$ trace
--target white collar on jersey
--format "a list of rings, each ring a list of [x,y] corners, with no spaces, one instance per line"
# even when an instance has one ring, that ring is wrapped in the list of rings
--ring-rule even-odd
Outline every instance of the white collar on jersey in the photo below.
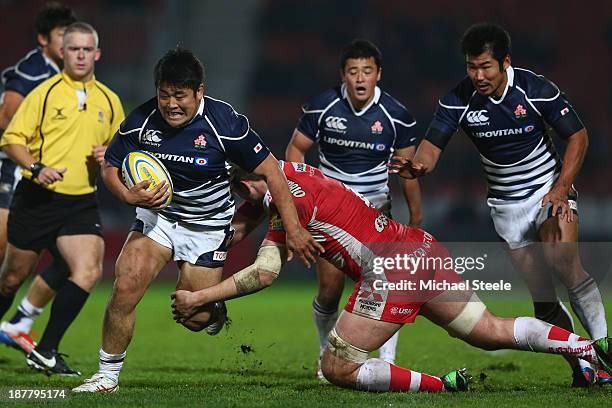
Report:
[[[363,115],[374,103],[378,103],[382,93],[381,89],[376,85],[374,92],[374,96],[371,102],[359,111],[355,110],[347,93],[346,88],[346,84],[342,82],[341,88],[341,92],[342,98],[346,99],[354,115],[359,116]]]
[[[41,53],[47,65],[51,66],[54,69],[55,73],[59,73],[60,71],[60,69],[56,63],[45,54],[41,47],[37,47],[41,50]]]
[[[198,110],[194,116],[186,125],[190,124],[195,120],[198,115],[203,115],[204,106],[205,100],[204,95],[201,99],[200,104],[198,108]]]
[[[507,83],[501,98],[497,99],[497,100],[491,97],[488,98],[495,104],[500,104],[504,100],[509,88],[513,86],[514,78],[514,71],[512,67],[513,66],[509,66],[506,71],[507,73]]]

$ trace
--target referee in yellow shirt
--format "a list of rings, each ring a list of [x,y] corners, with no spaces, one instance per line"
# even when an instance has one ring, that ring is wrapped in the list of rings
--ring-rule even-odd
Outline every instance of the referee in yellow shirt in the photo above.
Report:
[[[38,345],[27,357],[27,365],[50,374],[81,375],[69,367],[57,350],[62,337],[83,306],[90,292],[101,277],[104,246],[101,229],[101,223],[95,196],[95,184],[98,165],[103,159],[106,146],[125,117],[118,96],[94,78],[94,66],[100,55],[97,32],[88,23],[76,22],[66,29],[63,39],[64,70],[41,84],[25,98],[2,137],[0,145],[10,158],[23,168],[23,178],[16,188],[8,219],[8,243],[6,255],[0,274],[0,318],[7,312],[19,287],[34,270],[42,250],[55,244],[70,268],[70,279],[58,292],[52,307],[49,322]]]

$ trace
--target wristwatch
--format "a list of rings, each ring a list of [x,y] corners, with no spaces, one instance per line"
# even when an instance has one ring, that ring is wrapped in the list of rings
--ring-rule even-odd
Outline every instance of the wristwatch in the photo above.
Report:
[[[43,163],[39,161],[40,162],[36,162],[30,165],[30,170],[32,174],[32,178],[34,179],[38,178],[38,176],[41,170],[45,167],[46,167]]]

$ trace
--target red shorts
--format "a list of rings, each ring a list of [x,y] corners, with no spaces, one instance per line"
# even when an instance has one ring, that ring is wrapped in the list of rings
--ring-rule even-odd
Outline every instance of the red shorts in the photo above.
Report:
[[[439,269],[435,271],[420,271],[414,274],[404,273],[388,273],[380,276],[380,279],[363,279],[357,282],[354,291],[350,296],[344,309],[348,312],[376,320],[394,323],[410,323],[414,322],[422,306],[430,300],[444,292],[451,290],[464,291],[465,283],[461,276],[451,269]]]

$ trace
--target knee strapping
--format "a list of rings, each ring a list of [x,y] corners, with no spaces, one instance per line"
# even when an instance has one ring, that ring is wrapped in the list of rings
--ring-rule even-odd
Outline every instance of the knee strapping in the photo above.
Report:
[[[368,351],[359,348],[351,344],[339,336],[334,327],[329,334],[327,347],[331,354],[339,358],[353,363],[362,364],[368,359]]]
[[[474,292],[471,297],[461,312],[456,316],[454,320],[449,323],[446,328],[450,335],[454,337],[463,338],[467,337],[472,331],[486,310],[486,306],[481,302],[477,295]]]

